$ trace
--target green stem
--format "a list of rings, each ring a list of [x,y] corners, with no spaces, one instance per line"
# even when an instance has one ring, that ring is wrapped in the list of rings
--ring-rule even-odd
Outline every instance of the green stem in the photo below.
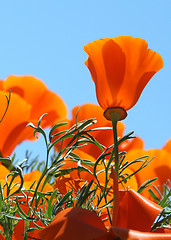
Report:
[[[114,142],[114,146],[111,155],[110,160],[114,159],[113,158],[113,154],[115,157],[115,168],[113,171],[111,168],[111,175],[113,175],[113,190],[114,194],[113,207],[113,213],[112,226],[116,225],[117,224],[117,220],[119,212],[119,189],[118,185],[119,173],[119,158],[118,147],[117,130],[117,124],[118,120],[117,116],[114,111],[110,116],[112,121],[113,130]]]
[[[119,194],[118,179],[117,175],[115,170],[111,169],[111,173],[113,180],[113,190],[114,194],[113,207],[113,213],[112,226],[116,226],[117,224],[118,217],[119,211],[119,201],[120,199]]]
[[[12,236],[13,232],[12,227],[12,222],[10,218],[6,217],[3,219],[5,220],[3,224],[2,224],[4,232],[5,239],[8,240],[12,240]]]
[[[41,182],[43,178],[46,174],[48,169],[48,163],[49,153],[49,149],[47,149],[47,156],[45,168],[42,173],[42,174],[39,179],[34,192],[30,206],[32,207],[35,200],[36,200],[35,205],[35,209],[37,209],[38,204],[39,200],[39,199],[40,198],[36,199],[38,189]],[[28,234],[27,230],[29,229],[30,223],[28,220],[25,220],[25,225],[24,240],[28,240]],[[31,210],[31,208],[29,208],[27,215],[28,216],[30,216]],[[43,191],[44,185],[44,183],[41,189],[41,191]]]
[[[117,132],[117,122],[115,119],[114,121],[112,120],[113,129],[114,143],[114,147],[113,147],[109,161],[109,163],[111,163],[113,159],[113,156],[115,156],[115,171],[118,177],[119,177],[119,158],[118,147]]]
[[[118,177],[119,177],[119,160],[118,147],[117,132],[117,121],[113,120],[115,121],[112,120],[113,129],[114,141],[114,146],[113,150],[115,157],[115,171]]]
[[[29,224],[30,224],[28,220],[25,220],[25,227],[24,236],[24,240],[28,240],[28,234],[27,230],[29,229]]]

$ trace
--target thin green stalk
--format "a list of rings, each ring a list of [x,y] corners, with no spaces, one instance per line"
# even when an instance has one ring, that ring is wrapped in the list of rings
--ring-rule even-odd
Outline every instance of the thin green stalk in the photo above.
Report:
[[[119,189],[118,185],[119,173],[119,159],[118,146],[117,131],[117,127],[118,117],[117,113],[113,112],[111,112],[110,116],[111,118],[113,129],[114,142],[114,146],[112,150],[111,156],[109,161],[111,161],[113,158],[113,154],[115,157],[115,170],[111,169],[111,175],[113,179],[113,190],[114,194],[113,205],[113,216],[112,225],[116,225],[118,216],[119,208]]]
[[[114,155],[115,157],[115,171],[118,177],[119,177],[119,158],[118,147],[117,132],[117,122],[116,120],[112,120],[113,129],[114,143],[114,147],[113,147],[109,161],[111,164],[113,157]]]
[[[112,120],[113,129],[114,141],[114,146],[113,150],[115,157],[115,171],[118,177],[119,177],[119,160],[118,147],[117,132],[117,121],[113,120],[115,121]]]
[[[34,192],[31,203],[30,204],[31,208],[32,207],[34,201],[37,194],[38,188],[43,178],[46,174],[48,170],[48,163],[49,153],[49,149],[47,149],[47,156],[46,160],[45,169],[43,171],[41,177],[40,175],[40,179],[39,179]],[[30,222],[27,220],[25,220],[25,227],[24,240],[28,240],[28,234],[27,230],[29,229]],[[35,209],[37,209],[38,203],[38,199],[35,203]],[[31,209],[30,207],[27,214],[29,216],[30,216],[31,210]],[[43,188],[43,186],[41,190],[42,192]]]
[[[28,240],[28,234],[27,230],[29,229],[30,222],[27,220],[25,220],[25,227],[24,236],[24,240]]]
[[[13,235],[12,227],[12,223],[10,218],[6,217],[5,218],[5,222],[4,220],[5,223],[1,226],[3,226],[4,234],[6,240],[12,240],[12,233]]]

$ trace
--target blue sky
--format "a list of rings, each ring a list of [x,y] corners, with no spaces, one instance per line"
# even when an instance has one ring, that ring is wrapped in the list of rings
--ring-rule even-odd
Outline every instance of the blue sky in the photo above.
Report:
[[[111,37],[126,35],[143,38],[147,41],[151,49],[158,52],[163,57],[165,66],[151,80],[146,87],[137,104],[132,109],[128,111],[128,117],[124,122],[126,125],[126,131],[134,130],[136,135],[144,139],[146,149],[153,148],[161,148],[171,136],[171,71],[171,19],[170,14],[171,4],[171,0],[145,0],[141,1],[135,0],[126,0],[122,1],[108,0],[89,0],[85,1],[77,0],[70,1],[46,0],[32,0],[26,1],[12,0],[0,1],[0,78],[4,79],[9,75],[32,75],[39,78],[44,81],[47,86],[61,96],[66,103],[69,111],[76,105],[80,105],[88,102],[97,103],[95,92],[94,84],[90,78],[90,74],[83,62],[87,59],[87,55],[83,50],[83,46],[90,42],[100,38]],[[26,148],[33,149],[34,155],[41,154],[43,147],[40,139],[39,143],[33,144],[25,143],[16,148],[18,156],[23,157]]]

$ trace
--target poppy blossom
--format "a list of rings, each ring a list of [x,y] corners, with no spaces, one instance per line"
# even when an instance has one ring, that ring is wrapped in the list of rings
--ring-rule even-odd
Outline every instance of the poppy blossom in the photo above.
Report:
[[[156,240],[160,239],[159,236],[163,239],[170,239],[171,234],[167,233],[168,232],[167,228],[158,229],[158,233],[154,232],[150,232],[151,226],[157,216],[163,209],[159,205],[155,204],[139,194],[132,190],[127,190],[125,191],[120,191],[121,196],[120,201],[118,220],[117,225],[111,227],[109,232],[105,229],[104,225],[100,218],[94,213],[88,210],[79,208],[68,208],[59,212],[48,226],[41,230],[40,229],[38,233],[42,240],[51,239],[51,240],[84,239],[88,240],[88,239],[102,240],[111,239],[113,240],[118,238],[119,236],[121,240],[144,239],[148,239],[147,235],[152,239]],[[134,238],[131,236],[142,236],[147,238]],[[132,226],[132,229],[128,228]]]
[[[165,239],[169,240],[171,237],[171,231],[166,227],[159,229],[155,232],[151,232],[151,227],[154,222],[156,218],[163,209],[163,208],[144,197],[140,194],[131,189],[124,191],[120,191],[119,213],[116,225],[111,227],[110,232],[114,237],[118,237],[122,240],[148,240],[155,239],[153,240]]]
[[[25,140],[31,140],[35,139],[33,135],[33,131],[30,127],[26,127],[29,122],[31,122],[36,125],[39,119],[44,113],[49,113],[42,119],[42,127],[44,128],[53,125],[57,120],[65,118],[67,114],[67,109],[64,102],[58,95],[51,91],[47,89],[43,82],[38,79],[30,76],[11,76],[4,80],[0,80],[0,100],[1,102],[0,117],[2,117],[4,113],[7,104],[5,94],[8,95],[11,89],[11,96],[9,106],[5,116],[3,120],[0,125],[1,138],[0,141],[0,154],[4,157],[10,156],[15,147],[20,143]]]
[[[151,161],[150,162],[145,168],[141,169],[141,171],[137,172],[135,176],[137,180],[139,188],[144,182],[145,182],[150,179],[157,178],[154,182],[154,185],[162,192],[163,185],[166,183],[169,178],[170,180],[171,164],[170,166],[171,153],[168,151],[166,145],[164,148],[160,149],[142,150],[144,149],[133,149],[127,153],[125,160],[126,161],[133,161],[131,160],[137,159],[143,156],[147,156]],[[131,165],[130,168],[133,172],[135,171],[140,167],[141,163],[137,161],[137,163]],[[150,195],[147,188],[141,192],[144,196],[151,199]],[[168,142],[167,147],[169,143],[170,142]],[[157,192],[156,193],[158,196]]]
[[[96,93],[99,104],[105,112],[106,119],[110,119],[107,109],[115,108],[119,115],[120,113],[122,120],[126,115],[126,111],[133,107],[136,103],[140,97],[141,93],[146,85],[155,73],[160,70],[163,66],[163,61],[160,55],[148,48],[148,44],[145,40],[138,38],[134,38],[130,36],[118,36],[120,37],[102,39],[89,43],[84,47],[84,51],[89,55],[88,59],[85,63],[88,68],[89,68],[91,75],[96,87]]]
[[[88,210],[76,207],[77,208],[68,208],[59,212],[55,217],[51,223],[45,228],[39,231],[39,236],[40,236],[42,240],[61,240],[59,239],[66,240],[70,239],[73,240],[81,239],[84,240],[90,240],[94,239],[103,240],[113,240],[107,232],[103,223],[99,217],[94,213]]]
[[[144,197],[143,196],[132,189],[129,189],[125,191],[119,191],[120,198],[119,207],[119,212],[117,221],[116,226],[123,228],[132,229],[139,231],[146,232],[150,232],[152,224],[153,224],[156,218],[163,209],[163,208]]]

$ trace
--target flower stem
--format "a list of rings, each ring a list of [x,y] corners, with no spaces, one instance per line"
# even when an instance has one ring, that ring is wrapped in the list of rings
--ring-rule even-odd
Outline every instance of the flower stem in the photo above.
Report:
[[[117,175],[118,178],[119,174],[119,160],[118,147],[117,132],[117,121],[113,120],[115,121],[112,121],[113,128],[114,142],[114,147],[113,149],[115,157],[115,171]]]
[[[113,213],[112,226],[116,226],[119,212],[119,192],[118,181],[118,177],[115,170],[112,167],[111,172],[111,176],[113,179],[113,189],[114,193],[113,208]]]
[[[115,157],[115,166],[114,170],[112,167],[111,172],[111,176],[113,179],[113,190],[114,194],[113,207],[113,213],[112,226],[115,226],[117,223],[118,216],[119,210],[119,189],[118,185],[119,171],[119,159],[118,146],[117,131],[118,113],[117,113],[114,111],[110,113],[111,120],[112,122],[113,130],[114,142],[114,146],[111,154],[111,158],[113,158],[113,154]]]

